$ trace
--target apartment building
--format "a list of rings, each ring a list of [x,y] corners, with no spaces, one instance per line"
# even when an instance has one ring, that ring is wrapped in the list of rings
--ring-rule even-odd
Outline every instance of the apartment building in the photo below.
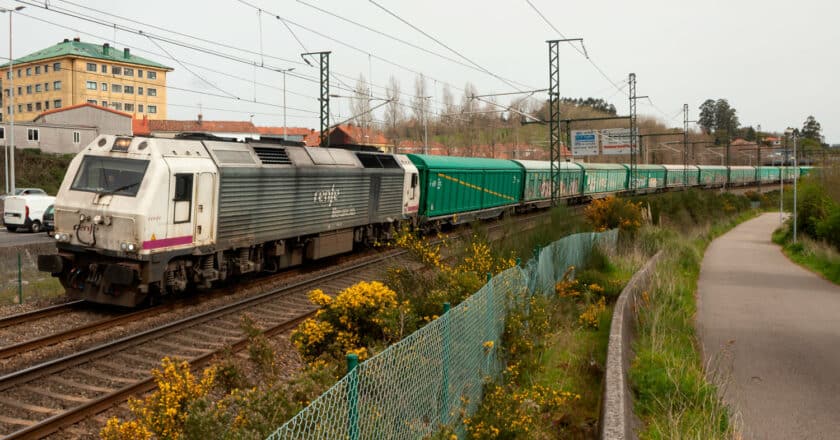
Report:
[[[62,42],[15,60],[10,73],[8,63],[0,67],[2,98],[0,102],[0,121],[7,121],[10,114],[11,78],[13,74],[15,121],[31,121],[44,111],[87,103],[127,113],[136,118],[167,119],[166,98],[166,74],[174,69],[159,63],[131,54],[129,48],[119,50],[107,44],[82,43],[78,37],[72,40],[66,39]]]

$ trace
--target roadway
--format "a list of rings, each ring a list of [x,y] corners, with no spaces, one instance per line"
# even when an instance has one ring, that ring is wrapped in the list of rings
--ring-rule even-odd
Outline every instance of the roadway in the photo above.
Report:
[[[840,335],[840,287],[789,261],[770,240],[772,231],[779,226],[779,213],[770,213],[746,222],[714,241],[706,251],[698,285],[697,326],[705,363],[725,375],[727,384],[722,387],[724,398],[731,405],[742,425],[743,439],[822,439],[837,438],[840,431],[840,380],[840,352],[837,348]]]
[[[47,236],[45,232],[35,233],[27,232],[8,232],[4,227],[0,227],[0,247],[21,246],[50,242],[55,241]]]

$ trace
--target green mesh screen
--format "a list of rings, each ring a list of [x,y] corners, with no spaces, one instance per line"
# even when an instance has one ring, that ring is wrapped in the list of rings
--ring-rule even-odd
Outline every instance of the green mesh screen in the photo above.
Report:
[[[617,238],[617,230],[600,233],[584,233],[568,236],[543,248],[523,267],[510,268],[497,275],[476,293],[441,317],[361,364],[294,417],[270,435],[268,439],[369,439],[420,438],[456,421],[462,408],[467,416],[472,415],[481,401],[484,384],[499,378],[504,366],[496,354],[501,340],[507,313],[517,302],[524,302],[531,295],[553,293],[553,287],[569,266],[581,267],[587,260],[596,242],[613,247]],[[493,341],[493,348],[485,347],[486,341]]]

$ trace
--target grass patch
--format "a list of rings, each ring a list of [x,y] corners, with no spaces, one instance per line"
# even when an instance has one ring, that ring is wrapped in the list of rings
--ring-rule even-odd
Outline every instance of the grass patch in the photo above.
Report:
[[[596,251],[577,280],[564,279],[558,282],[553,295],[535,295],[529,305],[529,314],[513,310],[506,323],[506,330],[500,352],[507,366],[500,382],[486,385],[484,400],[473,416],[462,421],[468,438],[477,439],[493,438],[506,439],[596,438],[610,323],[614,300],[642,261],[628,256]],[[434,438],[449,438],[452,431],[447,430]]]
[[[27,271],[22,274],[22,283],[23,302],[26,303],[38,301],[48,301],[62,296],[66,293],[57,278],[52,277],[45,273],[34,271]],[[19,303],[19,291],[17,275],[16,272],[13,277],[11,276],[5,279],[0,290],[0,304],[15,304]]]
[[[836,284],[840,284],[840,253],[834,247],[827,243],[814,240],[804,234],[798,235],[796,245],[792,241],[790,226],[786,225],[774,231],[773,242],[782,246],[782,250],[787,257],[796,263],[819,274],[828,280]]]
[[[697,343],[694,324],[696,309],[695,293],[704,251],[711,241],[740,223],[754,217],[757,213],[749,209],[710,225],[698,225],[693,228],[682,228],[683,232],[654,227],[646,228],[641,232],[637,246],[646,247],[649,241],[657,243],[664,252],[648,290],[641,295],[642,301],[637,313],[637,326],[638,336],[634,344],[636,356],[631,365],[630,378],[634,393],[635,411],[644,423],[638,435],[643,439],[697,438],[708,439],[729,439],[735,436],[729,408],[720,400],[718,389],[726,385],[727,374],[715,365],[704,365]]]

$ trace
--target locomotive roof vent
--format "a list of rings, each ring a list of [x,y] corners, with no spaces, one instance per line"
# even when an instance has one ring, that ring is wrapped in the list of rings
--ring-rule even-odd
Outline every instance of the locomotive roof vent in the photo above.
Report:
[[[384,154],[355,153],[359,160],[365,168],[401,168],[393,156]]]
[[[252,146],[255,152],[263,164],[268,165],[290,165],[292,164],[284,148],[258,147]]]

